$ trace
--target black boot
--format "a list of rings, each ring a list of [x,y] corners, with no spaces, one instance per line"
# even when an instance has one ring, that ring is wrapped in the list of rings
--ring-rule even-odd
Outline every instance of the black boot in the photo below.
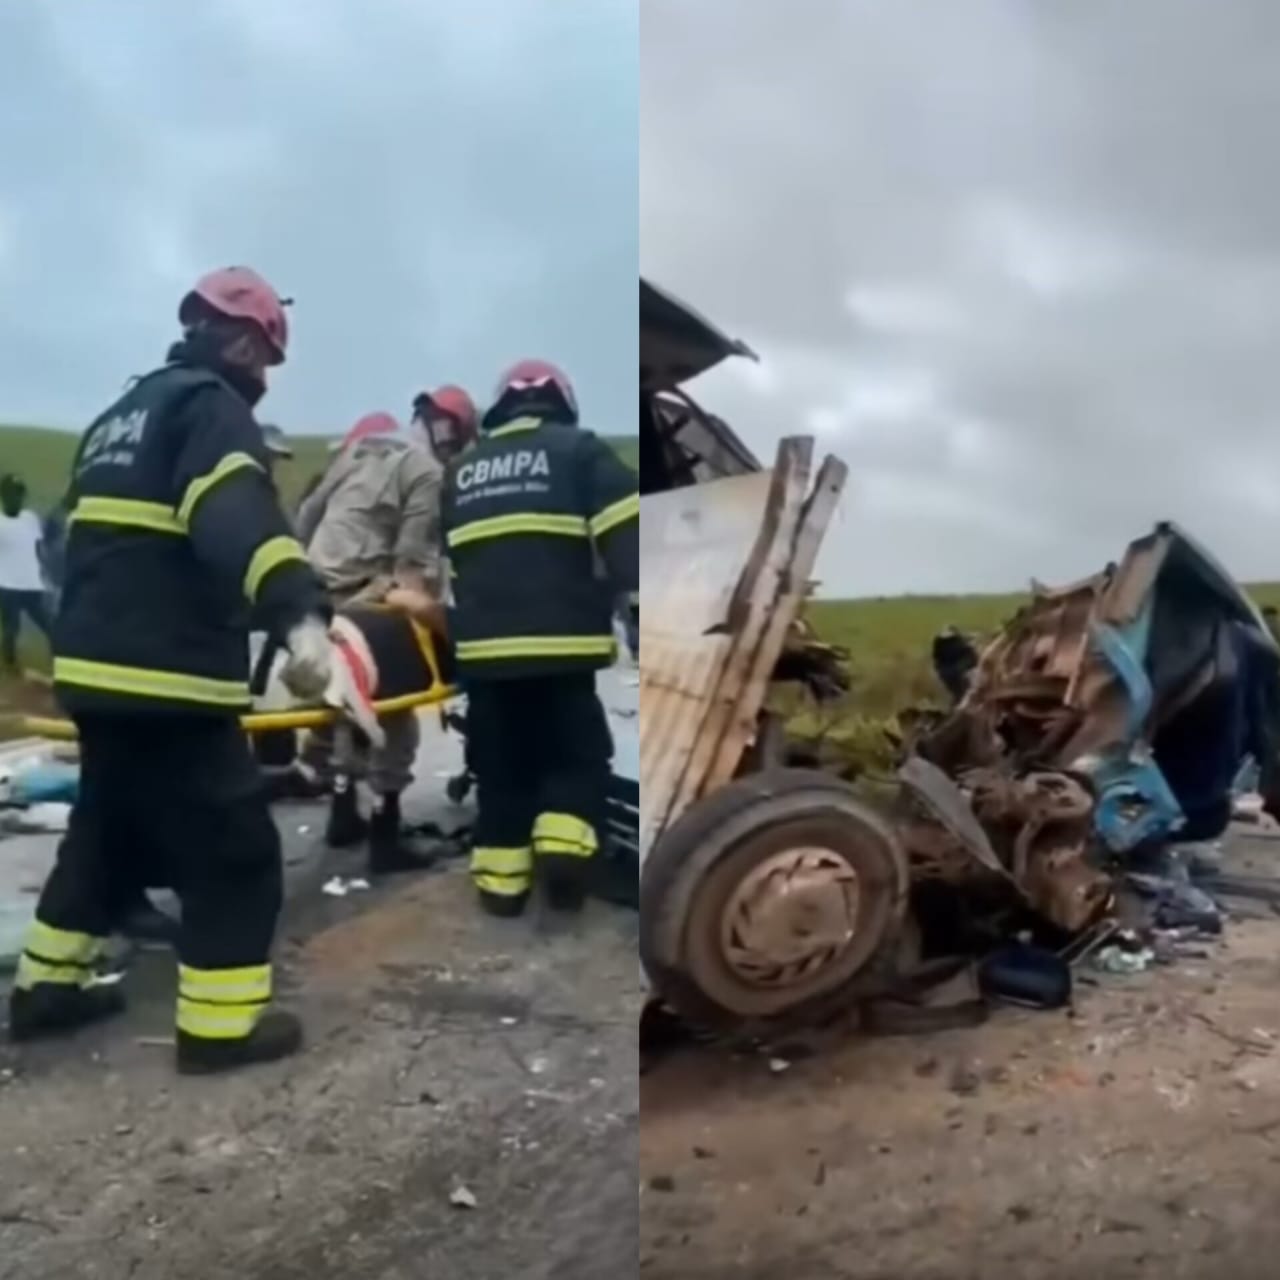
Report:
[[[495,894],[479,890],[478,897],[481,907],[490,915],[501,918],[517,918],[523,913],[529,897],[527,892],[515,895]]]
[[[346,848],[355,846],[364,840],[369,830],[369,825],[360,814],[356,786],[351,778],[339,775],[334,781],[330,811],[326,832],[326,843],[333,848]]]
[[[582,909],[586,895],[586,867],[582,859],[543,854],[538,860],[538,874],[545,891],[546,901],[555,911],[576,912]]]
[[[394,793],[382,796],[369,824],[369,873],[373,876],[392,873],[425,870],[433,866],[437,858],[435,849],[402,830],[399,795]]]
[[[211,1074],[228,1071],[253,1064],[274,1061],[291,1055],[299,1051],[303,1043],[302,1024],[296,1016],[286,1011],[273,1009],[265,1012],[248,1037],[237,1039],[209,1039],[178,1031],[176,1057],[178,1073],[190,1075]]]
[[[68,1033],[123,1012],[126,1003],[123,994],[116,985],[97,985],[85,987],[47,983],[40,983],[29,989],[14,989],[10,996],[9,1034],[12,1041],[26,1041]]]

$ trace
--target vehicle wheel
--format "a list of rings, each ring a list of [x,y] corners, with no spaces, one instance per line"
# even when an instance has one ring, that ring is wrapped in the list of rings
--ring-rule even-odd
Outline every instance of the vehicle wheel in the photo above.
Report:
[[[878,990],[894,963],[896,939],[907,909],[909,876],[905,857],[889,825],[856,797],[849,785],[820,771],[775,769],[737,779],[689,809],[654,845],[641,872],[641,960],[658,996],[689,1021],[711,1028],[741,1031],[757,1024],[769,1030],[819,1017],[835,1006]]]

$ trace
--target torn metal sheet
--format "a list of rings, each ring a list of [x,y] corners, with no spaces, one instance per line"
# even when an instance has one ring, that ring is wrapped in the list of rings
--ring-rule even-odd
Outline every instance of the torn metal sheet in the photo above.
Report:
[[[1193,839],[1217,836],[1229,820],[1236,781],[1245,758],[1272,759],[1280,739],[1280,650],[1253,602],[1209,554],[1177,526],[1163,524],[1130,544],[1122,558],[1091,577],[1057,590],[1036,584],[1031,599],[984,649],[961,705],[939,722],[920,721],[901,777],[928,813],[907,820],[905,837],[916,872],[961,882],[978,867],[993,870],[975,822],[1005,873],[1037,913],[1070,932],[1083,927],[1107,905],[1110,881],[1089,859],[1095,849],[1118,855],[1184,831]]]
[[[642,611],[641,626],[641,858],[657,836],[696,800],[731,780],[755,736],[766,692],[804,598],[816,555],[846,477],[844,465],[829,457],[814,478],[811,439],[783,440],[773,470],[649,496],[642,500],[641,538]]]

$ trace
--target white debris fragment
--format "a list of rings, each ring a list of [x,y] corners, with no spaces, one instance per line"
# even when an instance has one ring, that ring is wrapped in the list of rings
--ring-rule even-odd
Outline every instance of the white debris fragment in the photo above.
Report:
[[[528,1069],[532,1075],[541,1075],[546,1073],[550,1066],[550,1060],[546,1057],[542,1055],[537,1055],[530,1059],[528,1063]]]
[[[778,1057],[774,1057],[769,1060],[769,1070],[774,1074],[780,1074],[788,1070],[792,1064],[789,1060]]]
[[[450,1193],[449,1201],[452,1206],[465,1209],[474,1209],[478,1207],[478,1200],[468,1187],[462,1184],[457,1184]]]
[[[114,971],[95,975],[91,977],[87,985],[92,986],[112,986],[117,984],[123,980],[124,976],[124,971]]]
[[[518,1018],[506,1016],[500,1019],[501,1025],[505,1027],[512,1027],[518,1025]]]
[[[350,892],[368,890],[371,886],[367,879],[357,877],[348,879],[335,875],[328,880],[322,887],[322,892],[328,895],[338,897],[344,897]]]

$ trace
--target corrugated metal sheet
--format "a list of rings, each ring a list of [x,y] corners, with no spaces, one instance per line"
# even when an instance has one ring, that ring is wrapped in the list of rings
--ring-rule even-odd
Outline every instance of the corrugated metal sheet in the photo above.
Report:
[[[773,469],[643,498],[641,521],[641,675],[640,698],[641,859],[658,836],[692,802],[730,780],[754,734],[757,716],[788,630],[799,610],[820,544],[845,481],[845,465],[828,457],[814,480],[812,439],[796,438],[781,442]]]

